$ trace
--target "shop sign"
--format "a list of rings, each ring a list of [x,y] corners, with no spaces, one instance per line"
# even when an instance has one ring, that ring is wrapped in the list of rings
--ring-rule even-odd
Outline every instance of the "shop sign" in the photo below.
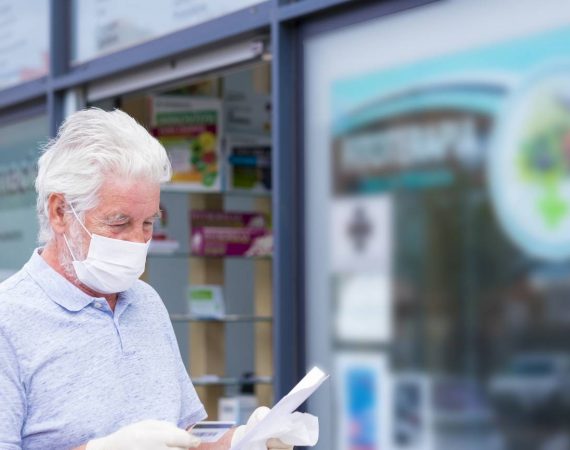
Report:
[[[348,137],[343,141],[341,149],[341,165],[347,171],[368,169],[381,171],[388,169],[404,169],[423,164],[439,164],[452,157],[460,159],[463,153],[472,153],[477,142],[476,123],[473,117],[451,117],[447,119],[424,123],[412,123]]]
[[[377,117],[369,116],[366,122],[336,136],[333,142],[335,192],[340,195],[361,193],[365,194],[387,192],[402,188],[407,189],[426,189],[452,184],[458,172],[480,169],[483,164],[483,147],[492,124],[493,116],[491,111],[473,110],[467,99],[463,105],[455,104],[453,110],[435,102],[429,109],[420,110],[417,99],[409,97],[410,110],[404,114],[381,116]],[[471,88],[475,99],[480,93],[475,82]],[[342,119],[346,122],[355,121],[356,113]]]
[[[515,244],[533,256],[549,260],[562,260],[570,257],[570,62],[546,65],[529,75],[513,93],[498,125],[497,136],[488,159],[488,173],[492,196],[498,218],[507,234]]]

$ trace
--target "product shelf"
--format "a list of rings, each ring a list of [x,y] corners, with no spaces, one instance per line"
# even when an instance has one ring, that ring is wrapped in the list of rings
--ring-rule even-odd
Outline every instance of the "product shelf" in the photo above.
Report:
[[[208,376],[203,376],[201,377],[192,378],[192,382],[194,386],[227,386],[247,384],[273,384],[273,377],[262,376],[249,378],[226,377]]]
[[[225,190],[217,191],[204,189],[200,189],[194,186],[190,187],[182,184],[179,185],[175,184],[165,184],[161,186],[161,192],[170,193],[176,193],[198,195],[223,195],[227,196],[250,197],[272,197],[272,191],[263,192],[259,191],[245,191]]]
[[[184,314],[171,314],[170,317],[171,321],[176,322],[219,322],[226,323],[249,322],[270,322],[274,319],[270,316],[264,316],[242,315],[233,314],[220,317],[197,317],[192,315]]]
[[[271,260],[273,259],[272,255],[260,256],[251,256],[229,255],[201,255],[193,254],[189,252],[174,252],[170,253],[154,252],[149,252],[148,255],[149,257],[164,258],[182,258],[205,259],[227,259],[250,260]]]

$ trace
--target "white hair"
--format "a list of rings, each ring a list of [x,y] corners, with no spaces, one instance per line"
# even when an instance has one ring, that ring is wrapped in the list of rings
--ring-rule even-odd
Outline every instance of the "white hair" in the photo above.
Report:
[[[107,112],[97,108],[91,108],[74,113],[68,117],[59,129],[57,137],[46,145],[38,162],[38,173],[35,184],[37,193],[37,210],[40,228],[38,239],[42,243],[53,239],[53,231],[49,223],[48,202],[50,194],[55,193],[63,194],[67,201],[73,205],[78,214],[83,216],[85,212],[97,206],[99,191],[107,177],[111,175],[127,179],[139,179],[160,183],[170,180],[172,171],[170,162],[163,146],[129,115],[119,110]]]

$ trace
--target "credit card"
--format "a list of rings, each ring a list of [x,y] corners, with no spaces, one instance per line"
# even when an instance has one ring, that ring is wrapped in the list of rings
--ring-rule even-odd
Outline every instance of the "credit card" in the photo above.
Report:
[[[218,441],[228,430],[235,426],[235,422],[211,421],[203,421],[195,424],[189,431],[195,436],[201,439],[202,443],[203,442],[209,443]]]

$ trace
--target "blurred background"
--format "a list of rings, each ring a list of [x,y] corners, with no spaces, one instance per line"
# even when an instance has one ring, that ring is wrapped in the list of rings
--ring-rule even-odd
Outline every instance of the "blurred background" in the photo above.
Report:
[[[162,193],[163,221],[156,230],[144,278],[157,289],[169,309],[183,358],[211,418],[242,421],[257,404],[274,404],[315,364],[332,376],[303,408],[320,417],[319,450],[570,450],[570,4],[565,0],[394,0],[390,1],[340,0],[172,0],[164,2],[120,0],[0,0],[0,280],[17,271],[37,245],[33,183],[39,151],[69,113],[85,107],[120,108],[131,114],[167,147],[176,175]]]

